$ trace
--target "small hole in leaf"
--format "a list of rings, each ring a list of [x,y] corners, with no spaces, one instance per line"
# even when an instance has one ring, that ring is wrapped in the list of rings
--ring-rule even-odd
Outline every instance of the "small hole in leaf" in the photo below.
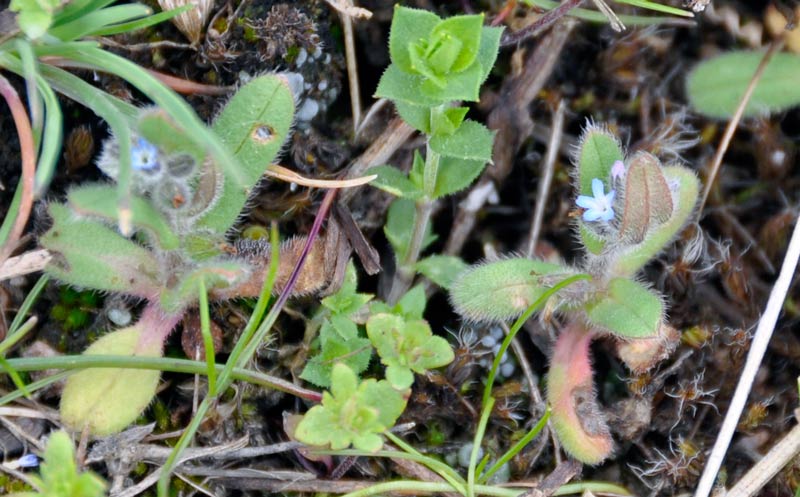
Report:
[[[273,140],[275,136],[275,133],[273,128],[265,124],[255,126],[251,132],[251,136],[253,140],[260,144],[265,144]]]

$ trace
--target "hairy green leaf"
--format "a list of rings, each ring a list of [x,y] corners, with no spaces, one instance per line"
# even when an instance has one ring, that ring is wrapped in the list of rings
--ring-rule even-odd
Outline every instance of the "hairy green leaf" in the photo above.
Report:
[[[159,277],[159,265],[152,253],[101,224],[92,220],[76,219],[64,204],[51,204],[48,209],[54,224],[40,239],[40,244],[51,252],[53,257],[45,269],[47,273],[67,283],[86,288],[116,292],[148,298],[158,293],[160,288]]]
[[[92,217],[97,217],[117,224],[119,219],[119,212],[116,197],[116,187],[101,185],[90,185],[76,188],[70,191],[68,195],[68,202],[71,209],[78,215]],[[150,240],[164,250],[170,250],[177,249],[180,245],[180,240],[161,213],[153,207],[147,199],[132,195],[130,205],[132,217],[131,222],[134,229],[146,232]]]
[[[760,52],[734,51],[703,62],[693,69],[687,80],[687,91],[691,105],[699,112],[714,118],[725,119],[732,117],[754,74],[764,55]],[[800,104],[800,87],[797,83],[800,78],[800,55],[789,53],[777,53],[767,65],[745,109],[745,116],[763,115],[787,109]]]
[[[660,298],[638,283],[625,278],[614,278],[609,282],[607,293],[591,304],[586,307],[587,317],[592,324],[621,337],[630,338],[643,338],[655,336],[658,332],[663,316],[663,305]]]
[[[478,265],[464,272],[453,283],[450,290],[451,302],[458,313],[468,319],[476,321],[500,321],[510,319],[520,315],[534,302],[539,298],[554,284],[575,272],[559,265],[541,261],[522,258],[512,258]]]
[[[226,174],[221,196],[197,223],[198,228],[210,230],[217,233],[224,233],[231,228],[240,214],[253,188],[257,185],[266,169],[278,154],[289,135],[294,113],[294,97],[285,78],[270,75],[258,77],[239,89],[214,122],[213,130],[240,164],[241,186]],[[224,168],[225,173],[231,168]]]

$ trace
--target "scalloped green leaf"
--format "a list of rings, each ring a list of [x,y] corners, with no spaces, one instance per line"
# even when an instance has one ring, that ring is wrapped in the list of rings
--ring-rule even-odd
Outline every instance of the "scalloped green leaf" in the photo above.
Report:
[[[464,160],[476,160],[484,163],[491,162],[494,133],[478,122],[466,119],[451,135],[435,135],[430,138],[429,143],[432,150],[443,156]]]
[[[410,56],[409,45],[421,39],[428,39],[435,27],[441,22],[441,18],[429,11],[404,7],[396,4],[394,9],[389,38],[389,49],[392,62],[405,72],[414,72]]]
[[[383,444],[380,434],[393,426],[405,407],[406,396],[396,390],[385,380],[378,381],[371,379],[359,382],[356,374],[346,365],[338,363],[333,366],[331,377],[331,391],[323,393],[322,404],[313,407],[303,416],[294,433],[296,439],[307,444],[321,446],[328,445],[335,450],[345,449],[352,444],[358,449],[373,452],[380,450]]]
[[[373,186],[401,198],[415,200],[423,196],[422,190],[408,178],[405,174],[395,167],[384,165],[371,168],[364,174],[374,174],[378,176],[371,184]]]
[[[413,372],[421,374],[428,370],[449,364],[454,358],[453,350],[447,340],[433,335],[427,322],[420,319],[407,321],[397,314],[375,314],[367,322],[367,335],[380,356],[382,362],[387,368],[387,379],[396,388],[402,389],[409,388],[413,382]]]
[[[441,157],[439,164],[433,198],[440,198],[460,191],[470,186],[480,175],[485,169],[487,162],[482,160],[464,160],[451,157]]]

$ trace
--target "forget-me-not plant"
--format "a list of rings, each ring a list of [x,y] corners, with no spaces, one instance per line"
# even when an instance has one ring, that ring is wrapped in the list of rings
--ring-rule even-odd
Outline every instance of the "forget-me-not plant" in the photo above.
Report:
[[[693,172],[680,165],[662,166],[657,158],[647,152],[639,152],[625,158],[617,138],[603,127],[590,124],[583,134],[578,150],[574,175],[577,194],[576,205],[585,209],[574,226],[585,251],[584,260],[573,266],[521,258],[510,258],[478,265],[462,274],[451,287],[451,299],[457,311],[467,319],[475,321],[496,321],[510,319],[546,304],[546,315],[563,314],[560,333],[553,348],[547,382],[548,402],[552,410],[553,427],[566,451],[585,464],[598,464],[610,456],[614,446],[607,423],[594,391],[590,354],[590,343],[597,336],[612,336],[622,344],[618,349],[621,360],[634,372],[647,371],[674,350],[678,336],[666,323],[663,297],[636,280],[639,270],[676,236],[694,211],[700,185]],[[554,286],[568,284],[554,294]]]

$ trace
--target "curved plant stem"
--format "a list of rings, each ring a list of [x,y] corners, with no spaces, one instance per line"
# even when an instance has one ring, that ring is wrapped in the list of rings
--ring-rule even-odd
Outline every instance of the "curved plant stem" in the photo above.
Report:
[[[33,134],[30,121],[24,105],[16,91],[5,77],[0,74],[0,94],[4,98],[10,109],[18,133],[22,162],[22,177],[20,181],[21,195],[17,212],[13,224],[8,229],[6,223],[10,222],[10,211],[0,230],[0,265],[2,265],[15,248],[21,236],[32,209],[36,163],[36,155]]]
[[[531,304],[521,316],[514,322],[495,357],[494,361],[488,375],[484,390],[482,402],[484,409],[488,403],[501,359],[506,352],[515,336],[530,316],[535,312],[553,295],[565,287],[578,281],[591,279],[591,276],[586,274],[578,274],[567,278],[556,284],[541,295],[541,297]]]
[[[207,374],[207,366],[205,362],[183,359],[105,355],[73,355],[43,358],[16,358],[6,360],[9,366],[19,371],[41,371],[50,369],[71,370],[94,368],[145,369],[190,374]],[[281,391],[312,402],[321,402],[322,395],[318,392],[300,387],[280,378],[241,368],[233,368],[230,378],[235,381],[242,381]],[[224,365],[216,365],[216,371],[221,374],[224,369]]]

